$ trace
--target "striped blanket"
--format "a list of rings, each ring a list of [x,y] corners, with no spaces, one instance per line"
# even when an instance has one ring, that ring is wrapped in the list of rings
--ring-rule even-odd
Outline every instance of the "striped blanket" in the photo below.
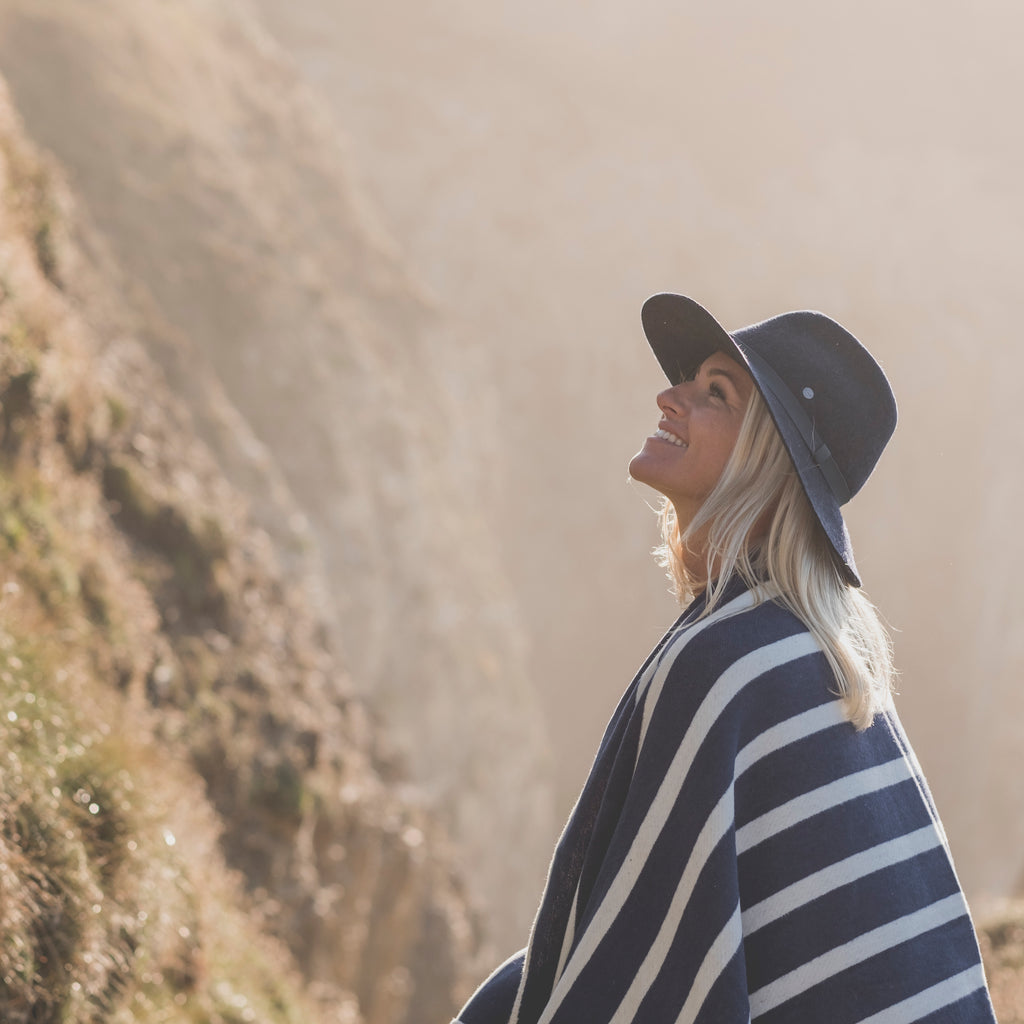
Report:
[[[461,1024],[853,1024],[991,1024],[995,1021],[970,917],[928,789],[893,709],[859,733],[846,721],[826,659],[797,618],[771,602],[756,603],[748,590],[734,583],[725,604],[699,620],[700,601],[687,610],[654,651],[631,684],[608,727],[589,777],[556,849],[528,947],[497,970],[460,1013]]]

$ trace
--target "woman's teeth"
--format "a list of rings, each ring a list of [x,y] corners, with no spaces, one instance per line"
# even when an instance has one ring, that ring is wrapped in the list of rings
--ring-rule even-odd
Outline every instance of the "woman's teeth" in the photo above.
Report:
[[[670,442],[679,447],[687,447],[686,443],[681,439],[675,435],[663,429],[659,428],[654,434],[653,436]]]

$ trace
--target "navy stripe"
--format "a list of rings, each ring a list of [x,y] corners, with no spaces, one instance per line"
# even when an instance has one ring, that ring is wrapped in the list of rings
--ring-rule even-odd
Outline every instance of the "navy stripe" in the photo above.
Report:
[[[987,1021],[991,1019],[991,1006],[989,994],[983,983],[979,985],[977,979],[972,979],[969,983],[977,986],[967,995],[958,1000],[946,1004],[940,1009],[919,1018],[918,1024],[973,1024],[978,1021]],[[905,1019],[894,1018],[890,1021],[879,1021],[878,1024],[904,1024]]]
[[[817,899],[746,938],[746,949],[750,966],[749,979],[752,989],[756,990],[826,950],[836,948],[865,933],[959,891],[955,877],[948,867],[944,849],[937,847],[928,853],[858,880]]]
[[[859,757],[854,765],[836,756],[852,745],[848,734],[853,728],[848,722],[771,752],[758,765],[756,775],[749,773],[737,780],[737,801],[742,805],[746,818],[753,818],[803,793],[824,785],[852,771],[871,766],[877,760]],[[877,751],[881,759],[887,761],[899,756],[899,750],[891,748],[887,751]],[[766,785],[766,780],[771,780],[772,785]],[[862,738],[858,745],[865,745]]]
[[[758,903],[780,889],[847,856],[867,849],[881,841],[932,824],[931,815],[917,798],[917,788],[911,779],[882,794],[876,793],[830,809],[810,819],[802,821],[738,857],[738,871],[747,906]]]
[[[760,1024],[789,1024],[806,1021],[827,1021],[831,1024],[855,1024],[900,1003],[956,974],[966,966],[956,958],[956,952],[974,938],[967,918],[958,918],[909,942],[901,944],[840,973],[769,1012],[753,1018]],[[948,1010],[933,1019],[952,1022],[959,1019]],[[990,1022],[995,1018],[979,1015],[965,1020]]]

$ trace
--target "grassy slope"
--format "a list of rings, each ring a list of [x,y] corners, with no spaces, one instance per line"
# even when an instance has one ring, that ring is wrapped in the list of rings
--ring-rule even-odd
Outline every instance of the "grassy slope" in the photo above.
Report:
[[[299,980],[287,954],[264,936],[258,920],[248,911],[237,879],[227,872],[217,849],[218,827],[203,798],[201,787],[185,764],[171,764],[145,741],[151,730],[103,694],[90,666],[72,664],[65,644],[34,639],[54,621],[30,596],[15,590],[8,573],[2,646],[0,745],[4,753],[0,773],[0,969],[4,1021],[316,1021],[316,1010],[300,996]]]
[[[525,666],[526,644],[503,569],[503,543],[480,504],[481,476],[495,470],[478,443],[478,432],[498,423],[480,383],[490,343],[457,344],[447,315],[433,307],[358,187],[342,131],[247,8],[234,0],[188,0],[170,4],[121,0],[0,0],[0,62],[32,137],[56,153],[127,280],[119,305],[161,319],[168,330],[134,332],[166,372],[227,477],[253,498],[253,513],[293,558],[312,538],[333,632],[359,687],[387,717],[389,737],[463,852],[464,873],[499,949],[524,941],[558,826],[551,804],[550,743]],[[277,476],[277,494],[267,495],[270,475]],[[224,394],[238,412],[224,416]],[[493,855],[514,848],[515,859]]]
[[[457,885],[444,863],[444,841],[422,814],[398,800],[375,772],[375,730],[326,650],[307,600],[279,574],[265,537],[254,530],[136,345],[90,335],[88,309],[74,308],[64,286],[84,266],[69,232],[69,201],[54,175],[23,140],[5,97],[0,96],[0,676],[0,1020],[47,1021],[365,1021],[370,1024],[443,1019],[465,990],[460,973],[474,940]]]
[[[4,1021],[171,1020],[306,1020],[316,1016],[301,1000],[288,956],[266,939],[218,851],[219,827],[189,763],[156,741],[153,715],[122,688],[136,676],[159,618],[143,586],[119,576],[126,560],[105,513],[96,481],[64,462],[129,421],[124,402],[84,383],[76,357],[62,349],[62,309],[47,297],[46,275],[56,277],[57,212],[42,168],[29,163],[6,139],[0,365],[0,555],[3,559],[0,634],[0,1015]]]
[[[994,1005],[1000,1024],[1024,1024],[1024,903],[1018,902],[1007,906],[1001,914],[994,915],[985,921],[981,929],[981,944]]]

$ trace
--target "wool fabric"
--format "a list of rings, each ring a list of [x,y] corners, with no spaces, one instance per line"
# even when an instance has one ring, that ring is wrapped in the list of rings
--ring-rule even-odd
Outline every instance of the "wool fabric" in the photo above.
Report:
[[[860,732],[847,720],[829,664],[813,637],[792,613],[733,580],[721,605],[704,617],[699,598],[660,641],[626,692],[608,726],[589,776],[557,846],[528,947],[496,970],[458,1015],[465,1024],[995,1024],[976,936],[929,789],[892,705]]]

